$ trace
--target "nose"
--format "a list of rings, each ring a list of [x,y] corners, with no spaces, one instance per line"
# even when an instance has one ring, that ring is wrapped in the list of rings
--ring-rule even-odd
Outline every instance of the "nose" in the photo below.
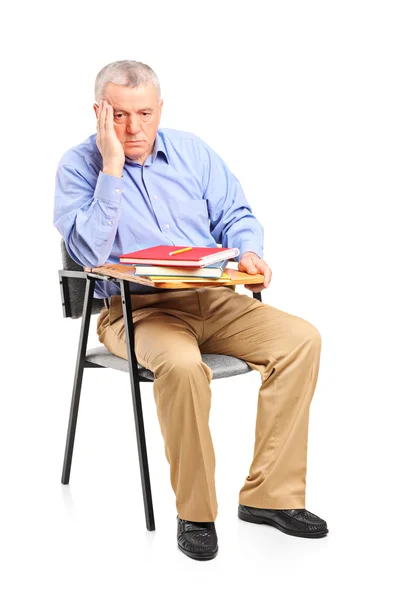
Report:
[[[133,114],[129,117],[128,118],[128,122],[127,129],[129,133],[133,135],[137,134],[140,130],[140,121],[138,116]]]

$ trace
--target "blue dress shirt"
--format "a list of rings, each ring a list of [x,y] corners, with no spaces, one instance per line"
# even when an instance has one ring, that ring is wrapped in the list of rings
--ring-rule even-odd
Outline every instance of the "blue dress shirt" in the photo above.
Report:
[[[195,134],[164,128],[158,129],[153,152],[142,165],[126,157],[122,179],[102,173],[102,157],[96,145],[96,134],[66,152],[62,157],[57,168],[55,190],[54,224],[64,239],[70,255],[79,265],[93,267],[109,262],[119,263],[119,255],[155,245],[181,245],[211,247],[237,247],[240,251],[238,262],[245,251],[252,251],[263,258],[263,228],[252,213],[239,182],[219,156]],[[121,293],[116,283],[99,281],[95,285],[94,297],[102,298]],[[156,293],[164,290],[130,283],[132,293]]]

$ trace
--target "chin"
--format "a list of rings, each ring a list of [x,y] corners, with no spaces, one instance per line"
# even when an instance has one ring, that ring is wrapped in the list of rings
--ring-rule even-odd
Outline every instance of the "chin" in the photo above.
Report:
[[[141,157],[141,153],[140,155],[136,154],[134,155],[126,153],[125,156],[134,161],[139,159]]]

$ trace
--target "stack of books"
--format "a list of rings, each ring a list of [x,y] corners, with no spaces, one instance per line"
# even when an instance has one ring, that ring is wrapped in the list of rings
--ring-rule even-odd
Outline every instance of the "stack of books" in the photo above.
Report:
[[[176,246],[169,246],[159,245],[119,256],[120,263],[131,264],[135,269],[135,275],[147,276],[152,280],[161,282],[175,280],[192,282],[207,279],[221,279],[225,280],[230,278],[224,271],[228,262],[240,253],[239,248],[220,248]]]

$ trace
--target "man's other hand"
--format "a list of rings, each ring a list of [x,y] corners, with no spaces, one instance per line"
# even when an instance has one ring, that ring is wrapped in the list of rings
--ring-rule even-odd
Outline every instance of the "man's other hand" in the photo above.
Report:
[[[245,285],[245,288],[253,292],[260,292],[264,289],[267,288],[271,280],[272,272],[266,262],[253,252],[248,251],[243,254],[238,265],[238,271],[245,272],[251,275],[260,274],[264,274],[264,282],[261,284],[255,284]]]

